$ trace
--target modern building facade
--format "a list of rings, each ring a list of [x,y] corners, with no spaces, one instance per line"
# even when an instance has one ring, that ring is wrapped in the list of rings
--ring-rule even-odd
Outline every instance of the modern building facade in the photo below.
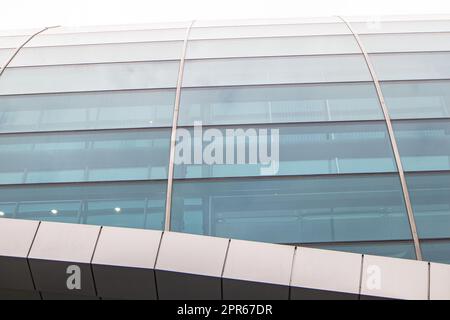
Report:
[[[0,32],[0,230],[2,265],[9,272],[17,270],[17,278],[0,275],[0,289],[5,297],[28,297],[175,298],[198,297],[230,298],[251,297],[253,292],[267,292],[258,298],[295,298],[289,287],[303,288],[296,298],[305,298],[305,291],[320,299],[324,291],[351,297],[375,296],[422,299],[433,298],[431,284],[450,276],[446,263],[450,263],[450,16],[392,17],[374,19],[342,17],[236,21],[197,21],[151,25],[70,28],[62,27]],[[221,140],[223,154],[240,149],[252,150],[261,131],[278,133],[278,170],[268,173],[261,161],[251,161],[250,154],[242,163],[192,161],[182,163],[177,147],[182,132],[195,134],[197,124],[226,138],[228,130],[242,130],[243,140]],[[375,294],[362,290],[370,260],[386,266],[390,283],[409,270],[418,281],[400,280],[417,287]],[[80,263],[84,281],[80,293],[66,289],[66,266]],[[131,282],[147,278],[164,285],[148,283],[137,291],[107,282],[116,271]],[[342,270],[343,284],[314,282],[314,270],[333,275]],[[200,289],[175,295],[180,284]],[[450,288],[444,287],[436,297],[450,297]],[[311,261],[315,263],[312,273],[302,272]],[[254,284],[266,283],[265,290],[255,289]],[[269,267],[272,260],[283,261],[281,265]],[[196,149],[194,136],[191,155],[195,159]],[[271,139],[267,147],[276,147]],[[70,253],[79,250],[76,259]]]

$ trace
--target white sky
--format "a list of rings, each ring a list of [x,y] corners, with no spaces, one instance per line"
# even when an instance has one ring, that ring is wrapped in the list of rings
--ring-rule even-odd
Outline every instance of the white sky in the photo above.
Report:
[[[368,15],[372,16],[392,14],[450,14],[450,0],[311,0],[307,1],[301,0],[176,0],[12,0],[0,0],[0,29],[15,29],[56,25],[76,26],[87,25],[126,24],[157,22],[182,21],[197,19],[271,18],[298,17],[309,16],[356,15]]]

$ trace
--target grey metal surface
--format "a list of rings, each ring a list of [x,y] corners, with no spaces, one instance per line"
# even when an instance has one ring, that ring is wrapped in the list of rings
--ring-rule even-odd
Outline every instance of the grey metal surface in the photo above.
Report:
[[[29,261],[32,274],[37,290],[48,292],[55,292],[68,293],[80,295],[96,296],[91,268],[91,261],[100,231],[101,227],[96,226],[47,222],[41,222],[40,226],[29,254]],[[80,278],[81,282],[81,288],[69,289],[67,282],[70,275],[70,266],[79,267],[81,274]]]
[[[28,254],[39,226],[39,221],[31,221],[11,219],[1,218],[0,229],[0,288],[7,288],[19,290],[34,290],[34,286],[30,270],[27,259]]]
[[[363,261],[361,291],[361,298],[379,297],[395,299],[420,300],[424,300],[428,299],[428,264],[427,262],[365,255]]]
[[[108,227],[103,227],[101,231],[94,255],[92,261],[92,267],[98,295],[105,298],[148,299],[156,299],[156,293],[154,268],[162,234],[160,231]]]
[[[335,251],[328,251],[310,248],[298,247],[294,259],[291,283],[291,299],[358,299],[361,275],[362,255]]]
[[[429,296],[430,300],[450,300],[450,265],[446,264],[434,263],[430,263],[430,285]]]
[[[202,236],[171,232],[165,232],[162,239],[159,253],[156,265],[156,278],[158,286],[159,299],[221,299],[221,277],[229,243],[229,239]]]
[[[256,242],[237,240],[232,239],[230,243],[223,274],[223,299],[288,299],[289,293],[289,287],[295,247]]]
[[[400,154],[397,143],[388,108],[386,104],[378,78],[374,68],[366,49],[359,36],[352,27],[350,23],[345,18],[339,17],[347,26],[354,36],[360,48],[365,60],[373,81],[384,116],[394,156],[398,171],[407,212],[416,254],[417,260],[422,260],[422,253],[413,210],[412,207],[407,183],[404,172]]]
[[[0,289],[0,301],[3,300],[41,300],[41,297],[39,292],[38,291],[18,290],[4,289]]]

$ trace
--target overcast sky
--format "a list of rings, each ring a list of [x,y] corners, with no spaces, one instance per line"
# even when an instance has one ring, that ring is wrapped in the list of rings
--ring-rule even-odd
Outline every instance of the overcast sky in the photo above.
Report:
[[[271,18],[344,15],[368,15],[372,16],[392,14],[417,14],[450,13],[450,0],[301,0],[157,0],[16,0],[0,0],[0,29],[11,29],[57,25],[77,26],[84,25],[129,24],[150,22],[173,21],[181,21],[197,19]]]

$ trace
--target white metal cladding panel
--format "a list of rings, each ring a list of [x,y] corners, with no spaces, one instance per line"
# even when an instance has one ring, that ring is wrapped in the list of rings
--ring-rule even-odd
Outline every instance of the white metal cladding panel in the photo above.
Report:
[[[92,261],[93,264],[128,267],[153,269],[155,265],[158,250],[160,243],[162,231],[110,227],[103,227],[101,231]]]
[[[165,232],[163,236],[157,262],[156,269],[175,272],[195,274],[216,277],[220,277],[221,275],[228,245],[229,239],[210,237],[172,232]]]
[[[247,241],[237,240],[231,240],[224,269],[223,278],[288,286],[289,286],[295,247]]]
[[[182,41],[165,41],[161,42],[125,43],[107,44],[84,45],[62,46],[36,47],[23,47],[8,67],[72,64],[122,62],[144,61],[165,60],[180,60],[183,43]]]
[[[327,251],[303,247],[298,247],[295,255],[293,267],[291,286],[330,291],[349,293],[359,295],[361,265],[362,261],[362,255],[335,251]]]
[[[430,300],[450,300],[450,265],[446,264],[434,263],[430,263]]]
[[[374,256],[364,255],[362,272],[361,295],[366,296],[383,297],[395,299],[417,299],[424,300],[428,299],[428,262]]]

